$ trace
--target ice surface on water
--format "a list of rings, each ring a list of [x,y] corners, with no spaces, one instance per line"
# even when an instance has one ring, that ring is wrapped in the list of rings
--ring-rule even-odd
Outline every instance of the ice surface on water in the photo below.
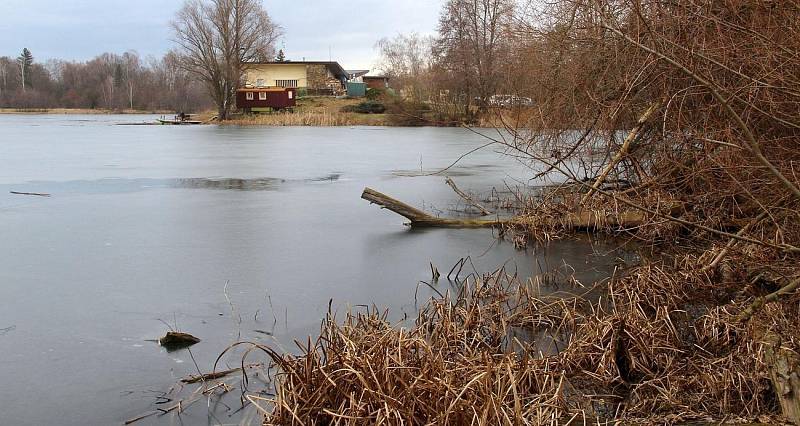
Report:
[[[417,282],[430,279],[430,262],[443,272],[468,255],[479,270],[488,271],[504,264],[525,276],[537,273],[540,265],[559,266],[564,261],[592,276],[610,269],[610,262],[585,243],[565,242],[535,253],[515,251],[510,243],[496,242],[490,230],[408,230],[402,218],[359,199],[366,185],[409,203],[446,214],[459,200],[440,176],[403,176],[403,172],[440,170],[485,141],[463,129],[395,128],[372,131],[356,128],[244,128],[205,126],[116,126],[120,122],[146,121],[155,117],[107,116],[0,116],[0,328],[2,424],[53,425],[116,424],[149,410],[156,398],[180,377],[197,371],[187,351],[167,355],[154,341],[171,327],[202,338],[191,350],[200,368],[209,372],[217,355],[233,341],[245,339],[291,349],[293,339],[316,333],[330,301],[340,314],[349,306],[373,305],[390,308],[394,319],[416,315],[415,294],[421,302],[434,293]],[[524,182],[531,173],[522,165],[489,149],[476,152],[447,171],[462,189],[485,194]],[[50,193],[51,197],[10,195],[11,190]],[[223,292],[225,282],[234,311]]]

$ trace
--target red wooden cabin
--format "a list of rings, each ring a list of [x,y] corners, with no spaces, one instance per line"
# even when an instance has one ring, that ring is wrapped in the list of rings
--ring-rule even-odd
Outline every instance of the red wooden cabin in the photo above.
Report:
[[[236,97],[236,104],[239,109],[247,113],[273,111],[293,108],[296,104],[297,92],[297,88],[269,87],[259,87],[257,88],[244,88],[237,90]]]

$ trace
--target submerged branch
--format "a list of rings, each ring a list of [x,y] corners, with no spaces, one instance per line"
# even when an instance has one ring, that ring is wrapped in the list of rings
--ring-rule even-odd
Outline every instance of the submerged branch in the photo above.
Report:
[[[454,191],[458,195],[466,202],[477,209],[485,216],[493,214],[482,205],[467,194],[458,188],[453,180],[449,177],[447,177],[446,182]]]

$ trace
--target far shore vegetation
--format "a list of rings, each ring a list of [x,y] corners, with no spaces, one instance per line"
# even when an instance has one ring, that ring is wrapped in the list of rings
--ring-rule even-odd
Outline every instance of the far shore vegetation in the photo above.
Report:
[[[217,112],[210,109],[202,110],[193,114],[193,118],[208,124],[251,126],[306,126],[325,127],[350,126],[420,127],[424,126],[443,127],[453,127],[467,125],[463,121],[439,111],[427,103],[417,103],[404,101],[394,96],[384,94],[376,98],[321,97],[303,97],[298,99],[297,106],[290,111],[279,111],[248,114],[233,112],[226,121],[216,120]],[[106,115],[154,115],[171,116],[176,112],[168,109],[156,109],[54,108],[0,108],[0,114],[24,114],[87,115],[97,114]],[[475,111],[470,126],[477,127],[502,127],[504,123],[517,121],[522,117],[527,117],[536,112],[530,108],[518,107],[516,108],[494,108],[483,111]]]

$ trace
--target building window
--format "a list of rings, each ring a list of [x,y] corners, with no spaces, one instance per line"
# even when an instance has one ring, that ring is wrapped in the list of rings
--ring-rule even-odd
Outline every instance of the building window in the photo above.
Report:
[[[256,84],[257,87],[265,87],[265,83],[264,79],[257,79]]]
[[[254,100],[254,93],[252,92],[246,92],[246,100]]]
[[[259,100],[267,100],[267,93],[265,92],[259,92]]]
[[[298,86],[298,80],[276,80],[276,86],[277,86],[285,88],[297,88]]]
[[[293,99],[293,91],[288,91],[288,99]]]

